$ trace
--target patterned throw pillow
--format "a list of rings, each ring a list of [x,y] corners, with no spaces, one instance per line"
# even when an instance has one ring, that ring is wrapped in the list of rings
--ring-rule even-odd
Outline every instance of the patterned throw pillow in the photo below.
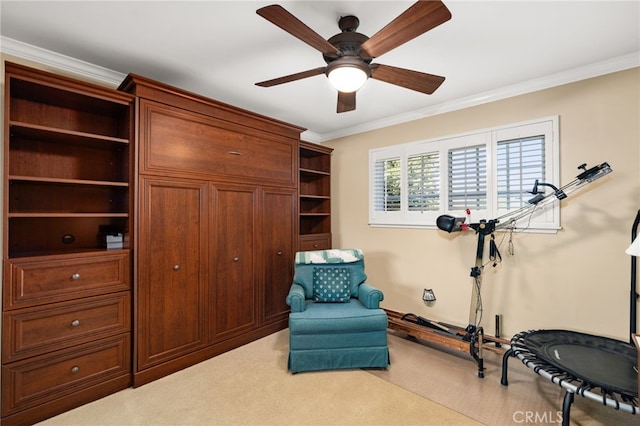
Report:
[[[342,267],[313,267],[313,298],[315,302],[336,303],[350,302],[350,269]]]

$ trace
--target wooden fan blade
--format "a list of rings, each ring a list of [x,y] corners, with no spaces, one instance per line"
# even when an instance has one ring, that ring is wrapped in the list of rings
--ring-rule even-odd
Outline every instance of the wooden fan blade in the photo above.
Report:
[[[372,58],[378,57],[447,21],[451,18],[451,13],[441,1],[419,1],[412,6],[362,44],[362,56],[368,56]]]
[[[325,73],[327,67],[321,67],[301,72],[285,76],[274,79],[256,83],[257,86],[265,87],[269,87],[294,81],[306,78]]]
[[[415,71],[381,64],[371,64],[371,78],[420,92],[427,94],[431,94],[444,82],[445,77]]]
[[[348,112],[356,109],[356,92],[344,93],[346,92],[338,92],[337,113]]]
[[[256,13],[297,38],[326,55],[331,55],[340,56],[341,52],[334,46],[285,9],[278,5],[270,5],[257,10]]]

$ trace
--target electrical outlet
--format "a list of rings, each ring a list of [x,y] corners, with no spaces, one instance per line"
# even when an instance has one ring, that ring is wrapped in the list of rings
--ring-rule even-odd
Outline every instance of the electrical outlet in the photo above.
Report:
[[[432,289],[424,289],[422,299],[423,297],[423,301],[427,302],[431,302],[436,300],[435,294],[434,293]]]

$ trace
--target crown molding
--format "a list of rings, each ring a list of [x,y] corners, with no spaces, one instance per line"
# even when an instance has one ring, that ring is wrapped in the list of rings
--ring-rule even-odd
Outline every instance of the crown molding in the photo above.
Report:
[[[475,95],[446,102],[440,104],[355,126],[317,135],[320,139],[319,143],[356,134],[375,130],[444,113],[480,105],[504,99],[579,81],[633,68],[640,66],[640,52],[636,52],[608,60],[526,81],[494,90],[480,93]]]
[[[15,40],[4,36],[0,36],[0,52],[4,54],[10,55],[75,74],[107,85],[117,87],[127,75],[104,67],[103,67],[68,56]]]
[[[300,138],[304,141],[319,144],[324,140],[320,134],[313,132],[309,130],[307,130],[302,133],[301,134]],[[329,139],[324,139],[327,140]]]

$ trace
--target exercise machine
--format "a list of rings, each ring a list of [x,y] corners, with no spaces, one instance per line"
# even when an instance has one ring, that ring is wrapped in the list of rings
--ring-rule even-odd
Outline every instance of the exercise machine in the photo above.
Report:
[[[490,258],[496,259],[501,257],[494,236],[495,231],[516,229],[519,220],[531,217],[535,212],[542,211],[556,202],[566,198],[572,193],[612,172],[610,165],[605,162],[587,169],[586,163],[577,167],[581,171],[573,181],[559,188],[549,183],[536,181],[531,192],[533,196],[522,208],[515,210],[497,218],[488,220],[484,219],[476,223],[466,223],[468,217],[458,217],[450,215],[442,215],[437,218],[437,227],[447,233],[473,231],[478,235],[475,262],[470,274],[473,279],[473,283],[468,325],[464,328],[427,319],[410,313],[403,315],[393,311],[388,311],[390,328],[401,331],[413,336],[445,345],[453,349],[469,352],[478,365],[478,377],[484,378],[483,348],[499,347],[510,342],[499,337],[499,317],[496,317],[496,336],[486,335],[480,323],[482,315],[481,289],[485,247],[489,236]],[[545,193],[544,187],[552,188],[552,191]]]

